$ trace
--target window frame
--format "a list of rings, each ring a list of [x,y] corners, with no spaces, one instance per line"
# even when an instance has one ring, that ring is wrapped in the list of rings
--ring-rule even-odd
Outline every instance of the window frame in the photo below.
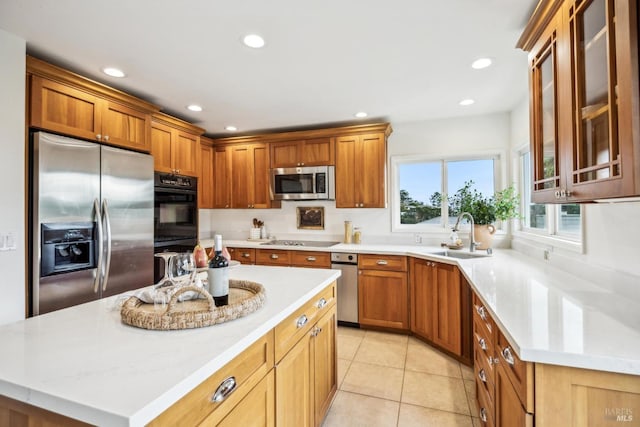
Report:
[[[391,232],[419,233],[423,234],[436,233],[440,234],[450,231],[451,224],[448,224],[448,204],[443,204],[440,224],[400,224],[400,197],[399,168],[400,164],[441,162],[441,192],[445,197],[449,197],[447,162],[482,160],[493,160],[494,193],[504,187],[502,177],[507,174],[502,173],[505,168],[505,152],[501,150],[486,151],[476,152],[462,156],[409,155],[391,156],[389,161],[391,194],[390,198],[391,216]],[[497,221],[496,226],[499,233],[503,233],[504,225]]]
[[[546,229],[533,228],[526,226],[524,217],[517,221],[518,225],[514,230],[514,236],[540,243],[580,253],[584,253],[585,230],[585,214],[583,205],[580,206],[580,230],[578,234],[564,233],[558,230],[558,221],[562,204],[545,204],[546,208]],[[524,176],[524,167],[523,156],[527,153],[531,153],[530,146],[527,144],[515,150],[515,167],[518,177],[518,190],[521,195],[521,199],[520,212],[528,212],[528,208],[531,201],[525,199],[524,185],[530,184],[529,196],[533,195],[533,189],[531,183],[532,178],[531,173],[527,182]]]

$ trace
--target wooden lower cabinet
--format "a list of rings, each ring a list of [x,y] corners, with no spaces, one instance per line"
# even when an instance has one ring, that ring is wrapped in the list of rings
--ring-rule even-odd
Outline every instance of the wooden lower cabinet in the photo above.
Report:
[[[241,248],[227,247],[229,252],[232,260],[238,261],[242,264],[248,264],[252,265],[256,263],[256,249],[252,248]]]
[[[498,364],[496,371],[495,394],[495,427],[515,427],[520,426],[533,427],[533,415],[527,412],[523,407],[516,391],[508,377],[502,365]]]
[[[280,427],[320,426],[329,408],[337,389],[336,352],[336,335],[337,313],[335,302],[329,309],[302,337],[276,365],[276,425]]]
[[[405,272],[370,270],[359,270],[358,282],[359,318],[360,325],[405,330],[409,329],[408,294],[407,276]]]
[[[473,354],[471,308],[471,292],[469,286],[457,267],[458,266],[421,259],[412,258],[410,268],[411,330],[414,334],[427,340],[441,349],[458,358],[466,364],[471,365]]]

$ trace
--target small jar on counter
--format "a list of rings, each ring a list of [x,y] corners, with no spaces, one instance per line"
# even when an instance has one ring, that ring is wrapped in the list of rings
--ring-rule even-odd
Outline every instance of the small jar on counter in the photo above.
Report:
[[[353,239],[353,243],[356,244],[360,244],[361,242],[361,232],[359,228],[355,226],[354,230]]]

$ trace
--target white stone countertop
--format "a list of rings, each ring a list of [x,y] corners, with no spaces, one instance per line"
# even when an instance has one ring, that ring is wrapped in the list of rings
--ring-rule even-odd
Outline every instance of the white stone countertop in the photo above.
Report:
[[[458,265],[474,290],[483,302],[513,348],[521,359],[527,361],[630,374],[640,375],[640,279],[630,278],[627,283],[593,282],[578,277],[512,250],[496,249],[491,257],[463,260],[432,255],[443,248],[423,245],[341,244],[326,248],[279,246],[261,246],[259,242],[225,241],[227,246],[323,251],[407,255]],[[623,294],[614,292],[613,289],[627,289]],[[458,252],[469,252],[466,248]]]
[[[103,426],[142,426],[149,422],[274,327],[321,290],[339,277],[340,271],[281,267],[237,266],[230,271],[230,278],[257,282],[265,285],[266,299],[263,307],[250,315],[222,324],[204,328],[175,331],[151,331],[126,325],[121,322],[116,296],[27,319],[0,327],[0,394],[24,402],[92,424]]]

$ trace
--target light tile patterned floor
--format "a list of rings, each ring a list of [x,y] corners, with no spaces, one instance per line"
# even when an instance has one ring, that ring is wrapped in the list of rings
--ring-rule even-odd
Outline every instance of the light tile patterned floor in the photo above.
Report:
[[[338,327],[338,391],[322,427],[411,427],[415,426],[460,427],[474,427],[480,425],[475,404],[474,374],[472,369],[443,354],[417,339],[403,335],[377,332],[344,327]]]

